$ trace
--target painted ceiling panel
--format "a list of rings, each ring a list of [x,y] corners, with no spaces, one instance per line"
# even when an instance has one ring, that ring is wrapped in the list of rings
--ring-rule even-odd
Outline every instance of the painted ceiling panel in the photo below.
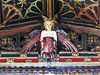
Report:
[[[99,18],[98,14],[99,8],[98,10],[99,0],[58,0],[58,8],[59,6],[58,10],[62,18],[63,17],[70,18],[80,20],[94,22],[96,25],[98,22],[98,16]]]
[[[3,23],[12,22],[10,21],[15,21],[23,19],[31,18],[35,17],[39,17],[41,15],[42,11],[42,4],[41,0],[2,0],[2,7],[3,19]]]

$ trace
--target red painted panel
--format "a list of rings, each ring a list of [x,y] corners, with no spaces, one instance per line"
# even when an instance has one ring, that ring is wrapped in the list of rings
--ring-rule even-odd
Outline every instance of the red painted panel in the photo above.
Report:
[[[84,62],[84,58],[59,58],[59,61],[62,62],[68,62],[65,60],[69,60],[69,62]]]
[[[0,59],[0,63],[7,62],[7,59]]]
[[[27,60],[31,60],[31,62],[38,62],[38,59],[16,59],[13,61],[18,63],[19,62],[26,62]]]
[[[38,62],[38,59],[31,59],[33,63],[34,62]]]
[[[98,58],[92,58],[91,61],[94,62],[100,62],[100,57]]]
[[[26,59],[15,59],[14,62],[26,62]]]

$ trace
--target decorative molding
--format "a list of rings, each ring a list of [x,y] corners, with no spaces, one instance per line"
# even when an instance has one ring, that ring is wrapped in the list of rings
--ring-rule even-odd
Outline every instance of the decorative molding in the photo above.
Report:
[[[100,62],[51,62],[51,67],[62,67],[60,68],[65,67],[71,67],[76,66],[78,68],[79,66],[79,69],[81,65],[82,67],[85,68],[87,67],[87,68],[91,66],[95,66],[100,67]],[[4,67],[8,66],[9,67],[13,66],[17,67],[15,66],[26,67],[27,69],[28,66],[32,66],[33,67],[34,66],[39,68],[39,66],[42,66],[47,67],[47,62],[34,62],[30,64],[24,63],[26,62],[22,62],[20,63],[11,63],[13,64],[9,63],[0,63],[0,67]],[[18,60],[19,60],[19,59],[18,58]]]
[[[7,62],[10,63],[14,62],[14,58],[9,58],[8,57]]]
[[[86,62],[91,62],[91,57],[85,57],[84,60]]]
[[[7,26],[5,22],[5,24],[0,24],[0,29],[1,29],[6,26],[6,28],[9,27],[17,26],[22,25],[24,26],[22,27],[19,27],[23,29],[23,28],[30,27],[39,26],[37,25],[42,25],[42,20],[40,23],[40,20],[33,20],[31,21],[24,22],[22,23],[17,23],[8,25]],[[12,28],[14,29],[9,29],[1,30],[0,32],[7,32],[5,31],[10,32],[8,31],[13,30],[20,29],[18,28]],[[28,26],[25,26],[23,25],[28,24]],[[3,21],[3,23],[4,23],[4,22]],[[33,24],[34,24],[34,25],[33,26]]]
[[[65,29],[66,28],[70,29],[77,30],[80,32],[81,31],[83,31],[87,33],[91,33],[97,35],[99,35],[100,37],[100,30],[98,29],[86,27],[78,26],[71,25],[69,24],[61,23],[63,29],[64,28]],[[66,26],[67,27],[65,27],[65,26]]]
[[[80,53],[79,51],[79,55],[81,53],[86,53],[90,54],[90,53],[92,54],[95,53],[90,51],[90,52],[85,51],[87,52],[82,51]],[[63,51],[58,52],[61,54],[65,53],[69,53],[70,54],[72,52]],[[100,52],[96,51],[95,52],[96,54],[100,53]]]
[[[86,68],[74,69],[51,69],[53,68],[45,69],[40,68],[38,69],[29,69],[31,68],[26,69],[22,68],[23,69],[17,68],[19,69],[13,68],[15,69],[0,69],[0,74],[3,75],[9,74],[16,75],[20,75],[18,74],[23,75],[33,75],[33,74],[37,75],[41,74],[39,75],[45,75],[43,74],[50,75],[56,75],[54,74],[61,75],[91,75],[89,74],[95,75],[99,75],[100,73],[100,68],[92,68],[84,69]]]
[[[79,56],[79,53],[72,53],[72,56]]]

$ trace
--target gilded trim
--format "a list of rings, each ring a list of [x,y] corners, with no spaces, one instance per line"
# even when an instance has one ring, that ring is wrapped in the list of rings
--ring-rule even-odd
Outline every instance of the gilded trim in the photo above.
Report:
[[[100,52],[96,51],[98,52],[94,51],[96,52],[78,52],[81,53],[90,53],[95,54],[93,53],[97,54],[100,53]],[[68,52],[62,51],[64,52],[58,52],[62,54],[65,53],[71,53],[73,52]]]
[[[15,59],[13,58],[8,58],[7,61],[7,63],[13,63]]]
[[[27,57],[27,54],[20,54],[20,57]]]
[[[14,54],[18,54],[19,53],[20,55],[20,52],[1,52],[1,54],[12,54],[10,53]],[[27,55],[28,53],[33,54],[38,54],[38,52],[28,52]]]

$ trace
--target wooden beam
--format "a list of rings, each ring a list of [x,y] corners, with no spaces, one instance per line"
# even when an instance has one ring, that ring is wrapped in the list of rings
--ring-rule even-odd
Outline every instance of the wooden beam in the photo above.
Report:
[[[51,18],[55,15],[56,11],[55,11],[57,7],[56,8],[56,4],[57,0],[47,0],[47,15],[50,19]]]
[[[1,0],[0,1],[0,25],[2,25],[2,7]]]
[[[42,11],[43,15],[45,15],[46,17],[47,13],[47,0],[42,0]]]

